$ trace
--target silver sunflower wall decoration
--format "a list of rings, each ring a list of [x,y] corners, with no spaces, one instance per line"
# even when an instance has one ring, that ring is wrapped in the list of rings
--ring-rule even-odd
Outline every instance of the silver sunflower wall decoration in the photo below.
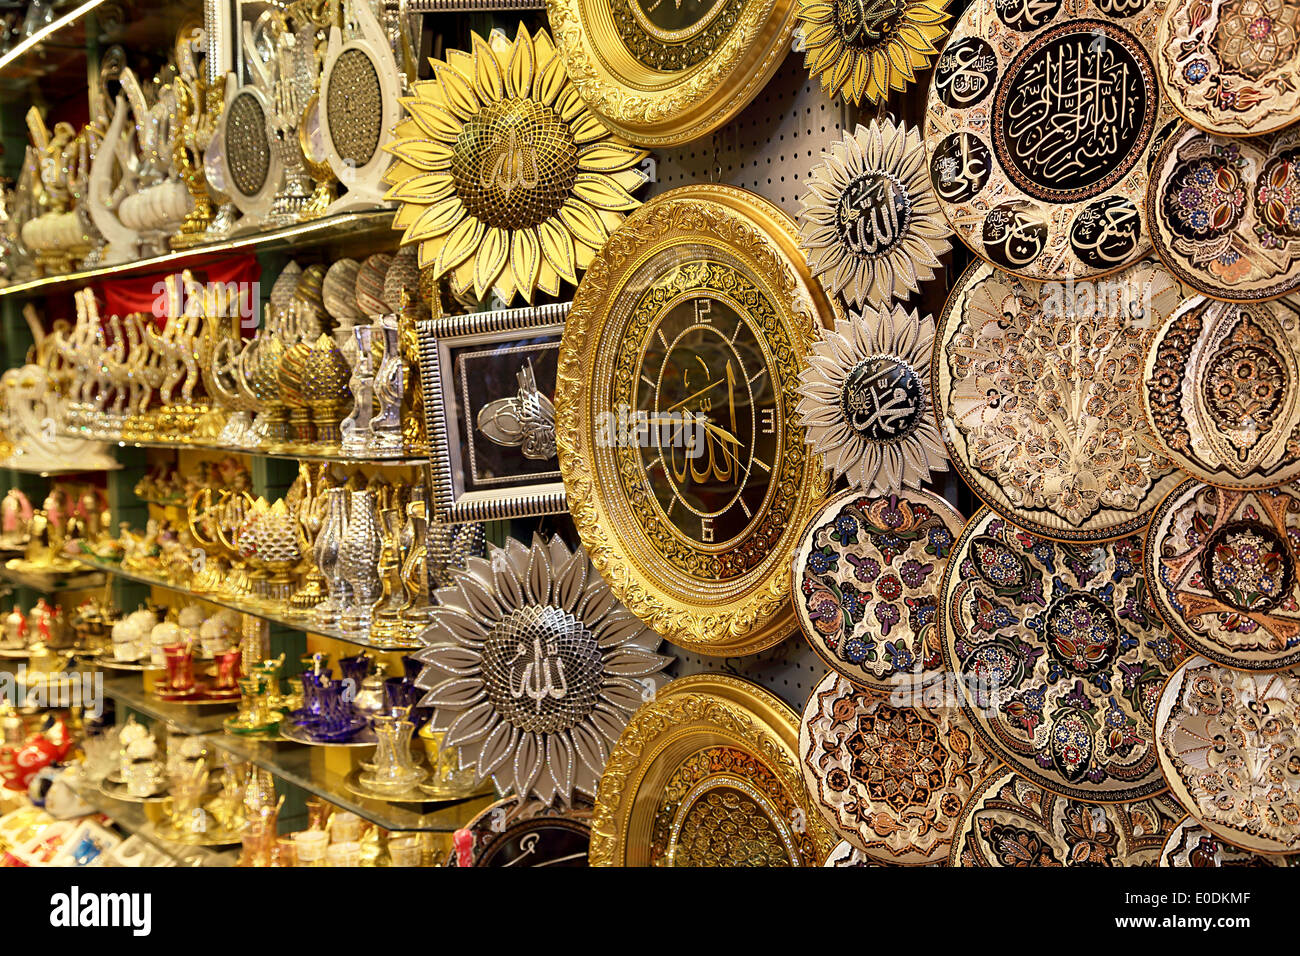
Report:
[[[504,549],[490,544],[486,558],[471,558],[450,587],[438,591],[433,625],[421,636],[428,646],[413,655],[425,665],[416,683],[427,691],[421,703],[435,708],[431,728],[446,732],[444,745],[457,748],[461,768],[475,767],[479,782],[491,776],[499,789],[537,798],[546,803],[571,802],[576,791],[593,797],[610,748],[631,716],[665,681],[659,674],[672,660],[656,652],[662,640],[616,599],[581,548],[572,553],[557,536],[548,542],[535,534],[531,547],[511,538]]]
[[[942,214],[927,171],[925,148],[918,130],[885,119],[858,128],[821,153],[823,162],[814,167],[804,183],[810,190],[800,198],[800,239],[812,268],[827,289],[853,305],[883,308],[918,291],[921,282],[933,279],[941,255],[949,251],[952,231]]]
[[[904,485],[919,489],[931,472],[948,470],[946,452],[931,411],[929,379],[935,329],[932,317],[919,318],[915,310],[909,313],[898,305],[886,310],[865,309],[825,331],[806,356],[806,367],[801,373],[797,411],[808,443],[821,455],[836,478],[847,474],[849,486],[877,494],[897,493]]]

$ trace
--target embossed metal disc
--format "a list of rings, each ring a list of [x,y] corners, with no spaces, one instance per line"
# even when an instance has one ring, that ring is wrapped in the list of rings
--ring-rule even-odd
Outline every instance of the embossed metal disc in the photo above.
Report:
[[[1161,768],[1173,794],[1203,826],[1224,841],[1246,850],[1263,853],[1300,853],[1300,677],[1295,670],[1268,674],[1253,674],[1223,667],[1197,655],[1189,660],[1173,674],[1160,697],[1156,716],[1157,748]]]
[[[1148,431],[1139,400],[1142,364],[1151,327],[1159,327],[1183,299],[1180,287],[1159,264],[1147,259],[1110,278],[1064,283],[1031,283],[983,264],[974,264],[957,280],[940,320],[932,363],[933,391],[940,429],[958,472],[987,504],[1026,529],[1060,540],[1093,541],[1119,537],[1144,528],[1151,511],[1181,478],[1168,461],[1140,437]]]
[[[1300,5],[1291,0],[1170,0],[1160,23],[1155,49],[1157,71],[1163,92],[1186,119],[1203,130],[1230,136],[1254,136],[1272,132],[1300,121]]]
[[[798,717],[783,702],[754,684],[726,676],[707,674],[679,679],[668,684],[635,714],[612,749],[599,786],[592,822],[590,861],[592,866],[820,866],[836,841],[808,796],[798,764]]]
[[[1193,649],[1220,664],[1246,670],[1275,670],[1300,665],[1300,581],[1297,577],[1297,552],[1300,547],[1300,487],[1290,485],[1268,490],[1224,490],[1190,479],[1177,487],[1156,510],[1149,530],[1145,552],[1146,576],[1159,612],[1169,627]]]
[[[806,639],[828,665],[859,685],[887,692],[905,686],[924,685],[942,674],[943,666],[938,642],[936,589],[965,520],[945,499],[926,491],[909,491],[897,496],[874,496],[851,490],[833,497],[808,523],[793,563],[794,605]]]
[[[1084,803],[1048,792],[1011,770],[987,778],[967,805],[953,841],[949,862],[951,866],[980,867],[1107,867],[1156,865],[1167,838],[1184,811],[1167,793],[1122,804],[1100,805]]]
[[[1161,867],[1203,868],[1280,867],[1300,865],[1300,855],[1254,854],[1221,840],[1189,814],[1173,828],[1166,839],[1159,861]]]
[[[576,293],[561,343],[554,401],[559,461],[570,511],[593,563],[625,605],[671,642],[708,654],[731,656],[756,652],[781,640],[797,628],[790,596],[790,564],[803,528],[826,494],[830,479],[796,421],[800,363],[819,324],[827,324],[834,311],[799,250],[793,224],[779,209],[752,193],[727,186],[694,185],[663,192],[632,214],[598,253]]]
[[[225,135],[226,158],[232,175],[232,184],[243,196],[254,197],[264,188],[269,171],[271,158],[264,111],[258,98],[250,92],[242,91],[231,100],[226,120]]]
[[[1154,752],[1155,704],[1166,678],[1187,654],[1184,647],[1167,631],[1152,605],[1142,570],[1142,542],[1139,535],[1097,545],[1058,543],[1026,533],[992,512],[983,509],[970,520],[957,542],[942,584],[941,634],[944,657],[963,699],[963,708],[983,742],[1021,775],[1055,793],[1090,802],[1121,802],[1142,798],[1165,788]]]
[[[666,146],[699,139],[728,121],[759,93],[789,52],[795,17],[796,0],[693,0],[684,4],[654,0],[547,0],[549,23],[570,75],[587,107],[610,128],[638,146]]]
[[[1154,158],[1146,207],[1156,254],[1181,281],[1209,297],[1227,301],[1260,301],[1279,297],[1300,290],[1300,128],[1251,139],[1221,137],[1182,124],[1163,144]]]
[[[1231,304],[1195,296],[1164,321],[1151,341],[1145,365],[1142,398],[1150,427],[1142,434],[1187,473],[1208,483],[1235,488],[1275,487],[1300,477],[1300,301],[1290,298],[1265,303]]]
[[[799,755],[807,787],[820,812],[834,829],[869,856],[882,862],[913,865],[935,862],[947,858],[954,825],[967,798],[982,779],[1000,766],[998,760],[979,744],[969,723],[957,707],[925,707],[921,689],[902,696],[915,699],[898,703],[891,694],[865,690],[834,671],[816,685],[804,709],[799,732]]]
[[[1002,268],[1034,280],[1103,275],[1138,261],[1151,247],[1142,204],[1147,185],[1147,160],[1160,129],[1172,113],[1161,97],[1150,57],[1162,4],[1156,0],[1045,0],[1039,3],[975,0],[964,12],[935,67],[925,130],[931,177],[943,211],[956,232],[979,256]]]
[[[334,148],[342,159],[359,167],[366,165],[375,155],[382,133],[382,91],[376,66],[367,52],[355,47],[341,52],[333,64],[329,80],[327,126]]]

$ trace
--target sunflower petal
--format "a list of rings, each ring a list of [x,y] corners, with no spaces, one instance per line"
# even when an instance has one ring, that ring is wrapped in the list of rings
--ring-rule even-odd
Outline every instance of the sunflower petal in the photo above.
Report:
[[[518,28],[506,78],[507,85],[512,95],[525,98],[531,95],[536,63],[535,50],[532,40],[522,21]]]
[[[480,102],[471,84],[456,69],[444,64],[437,64],[436,73],[446,106],[454,113],[464,119],[468,119],[475,115],[480,108]]]
[[[530,303],[541,262],[540,244],[535,232],[532,228],[516,230],[511,237],[511,269],[520,291]]]
[[[434,103],[423,100],[417,97],[404,97],[401,102],[421,130],[428,135],[445,142],[455,142],[460,134],[463,124],[461,120],[448,110]]]
[[[488,104],[497,102],[503,98],[504,90],[504,80],[496,54],[488,43],[476,33],[471,33],[475,69],[474,76],[474,88],[478,92],[481,102]]]
[[[437,172],[444,171],[450,167],[453,155],[451,148],[443,143],[424,139],[406,139],[394,141],[384,147],[387,151],[420,170],[428,172]]]
[[[489,227],[485,233],[475,260],[474,281],[476,297],[482,300],[506,264],[510,250],[510,240],[508,230],[496,227]]]
[[[438,254],[435,264],[435,276],[440,277],[448,272],[470,257],[478,247],[485,230],[485,225],[473,216],[467,216],[451,231]]]
[[[582,149],[577,156],[579,169],[594,172],[613,173],[636,166],[648,155],[646,151],[633,146],[609,142],[601,142]]]
[[[573,284],[577,283],[573,238],[561,224],[548,220],[538,225],[538,234],[544,258],[558,276]]]

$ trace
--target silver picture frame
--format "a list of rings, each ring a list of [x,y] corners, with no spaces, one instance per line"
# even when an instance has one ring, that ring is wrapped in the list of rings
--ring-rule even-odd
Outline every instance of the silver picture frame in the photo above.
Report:
[[[553,394],[555,364],[570,302],[546,305],[431,318],[417,323],[420,387],[430,450],[434,521],[442,523],[479,522],[568,512],[557,456],[545,454],[554,448]],[[527,436],[515,429],[521,408],[531,410],[531,427]],[[550,410],[549,446],[544,420]],[[506,411],[504,419],[493,411]]]

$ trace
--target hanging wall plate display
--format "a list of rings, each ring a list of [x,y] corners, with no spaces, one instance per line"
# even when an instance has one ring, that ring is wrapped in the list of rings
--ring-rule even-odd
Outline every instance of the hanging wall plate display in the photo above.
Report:
[[[698,139],[726,123],[759,93],[789,52],[796,0],[701,0],[684,3],[664,3],[659,0],[547,0],[549,22],[580,97],[605,124],[634,143],[645,146],[668,146]]]
[[[800,197],[801,243],[815,272],[831,294],[840,294],[851,304],[886,309],[892,301],[919,291],[920,283],[932,279],[940,263],[938,257],[952,249],[946,238],[953,233],[942,216],[925,167],[925,150],[918,130],[878,119],[833,142],[804,181],[809,191]]]
[[[1300,6],[1289,0],[1170,0],[1160,23],[1155,50],[1161,87],[1179,113],[1198,128],[1225,136],[1263,136],[1300,120]]]
[[[935,593],[965,519],[944,499],[928,491],[911,491],[901,495],[873,496],[850,490],[831,499],[808,523],[794,560],[794,605],[806,639],[826,664],[856,683],[887,694],[902,687],[925,685],[942,674]]]
[[[1150,55],[1162,6],[1157,0],[1050,0],[1032,5],[975,0],[964,12],[936,65],[928,103],[925,137],[930,156],[930,175],[944,213],[961,239],[984,259],[1026,278],[1042,280],[1103,275],[1138,261],[1151,248],[1142,201],[1148,187],[1148,158],[1158,131],[1173,114],[1160,95]]]
[[[1258,675],[1224,668],[1200,656],[1189,659],[1173,674],[1161,695],[1156,715],[1157,749],[1161,766],[1173,794],[1201,824],[1225,842],[1257,853],[1297,853],[1300,849],[1300,678],[1292,671]]]
[[[1300,856],[1252,853],[1221,840],[1189,815],[1174,827],[1167,838],[1161,852],[1159,863],[1161,867],[1206,868],[1231,867],[1283,867],[1300,864]]]
[[[808,442],[837,480],[845,475],[851,487],[882,494],[896,493],[904,487],[919,488],[935,472],[948,470],[946,456],[933,413],[928,377],[934,341],[934,319],[895,307],[879,311],[869,308],[838,321],[813,344],[800,377],[798,411]]]
[[[980,781],[1000,766],[999,761],[978,743],[973,730],[958,708],[920,706],[924,693],[916,690],[914,706],[897,706],[891,694],[864,690],[833,671],[815,686],[804,710],[799,730],[799,757],[809,793],[828,824],[871,858],[888,863],[916,865],[947,859],[953,828],[965,802]]]
[[[576,807],[549,806],[534,800],[520,800],[516,795],[497,802],[486,808],[467,825],[452,836],[453,848],[444,865],[485,868],[508,867],[586,867],[588,863],[591,806],[589,800]]]
[[[1183,300],[1179,286],[1160,265],[1149,259],[1108,280],[1031,284],[979,262],[966,270],[952,290],[938,327],[932,370],[936,413],[952,459],[964,480],[988,505],[1028,530],[1060,540],[1095,541],[1119,537],[1144,528],[1151,510],[1181,478],[1169,462],[1139,437],[1148,431],[1138,399],[1147,339]]]
[[[824,92],[831,98],[841,97],[856,106],[864,100],[874,103],[888,98],[892,91],[904,90],[918,75],[928,69],[948,32],[948,0],[891,0],[885,3],[867,3],[862,0],[799,0],[796,24],[803,35],[804,65],[814,77],[819,77]]]
[[[1141,434],[1187,473],[1211,484],[1244,489],[1276,486],[1300,478],[1300,302],[1290,298],[1265,303],[1231,304],[1194,296],[1157,326],[1147,354],[1141,393],[1149,426]]]
[[[471,33],[472,53],[448,50],[445,61],[433,61],[434,79],[415,83],[414,95],[402,100],[408,115],[395,129],[395,139],[384,148],[396,157],[384,177],[392,187],[385,196],[401,204],[392,226],[403,231],[402,244],[419,243],[419,268],[431,268],[433,280],[450,275],[453,294],[483,300],[492,289],[506,305],[518,294],[530,303],[536,290],[558,295],[561,279],[573,285],[626,213],[640,204],[631,194],[647,181],[638,166],[648,153],[616,138],[579,98],[546,31],[530,35],[521,24],[513,42],[497,31],[487,40]]]
[[[945,659],[963,696],[963,708],[985,744],[1023,777],[1054,792],[1091,802],[1119,802],[1140,799],[1165,788],[1154,752],[1155,704],[1165,680],[1187,653],[1167,632],[1152,606],[1141,568],[1142,540],[1137,536],[1095,545],[1056,543],[1024,532],[993,513],[983,509],[970,520],[956,544],[942,586],[940,629]]]
[[[1145,571],[1157,608],[1170,629],[1193,650],[1223,665],[1244,670],[1274,670],[1300,665],[1300,583],[1297,579],[1297,544],[1300,540],[1300,489],[1294,484],[1271,490],[1238,491],[1216,488],[1191,479],[1178,486],[1154,513],[1145,548]]]
[[[973,867],[1156,866],[1168,834],[1183,815],[1182,809],[1167,793],[1129,803],[1101,805],[1084,803],[1048,792],[1010,770],[987,778],[967,804],[957,827],[948,864]]]
[[[576,293],[562,339],[555,399],[559,461],[571,513],[594,564],[629,608],[673,643],[708,654],[732,656],[756,652],[785,638],[796,627],[790,596],[790,562],[803,527],[824,498],[829,478],[795,422],[799,365],[818,325],[829,321],[834,312],[798,250],[793,224],[776,207],[752,193],[726,186],[695,185],[663,192],[630,217],[599,253]]]
[[[226,102],[217,120],[221,151],[218,161],[221,167],[221,176],[231,200],[243,215],[243,225],[251,227],[260,225],[266,217],[283,178],[283,165],[278,151],[272,148],[268,130],[270,106],[266,96],[256,85],[238,85],[236,74],[231,73],[226,76]]]
[[[475,767],[477,783],[491,777],[502,792],[534,797],[544,803],[571,803],[575,792],[594,796],[606,754],[632,712],[655,693],[663,679],[657,675],[672,659],[656,653],[662,640],[620,605],[580,549],[571,553],[558,536],[547,542],[535,534],[531,548],[511,538],[504,549],[490,545],[487,558],[470,558],[451,586],[438,590],[433,626],[421,636],[428,646],[412,655],[425,665],[416,684],[427,691],[419,705],[434,708],[430,729],[447,732],[442,745],[458,749],[461,769]]]
[[[1268,300],[1300,290],[1300,128],[1253,139],[1218,137],[1184,124],[1166,139],[1154,159],[1146,204],[1156,254],[1183,283],[1212,298],[1238,302]]]
[[[339,25],[331,26],[320,85],[319,115],[326,157],[333,173],[346,188],[346,193],[328,208],[333,213],[386,206],[382,178],[390,159],[381,148],[390,140],[401,110],[402,79],[387,35],[376,18],[368,0],[353,0],[342,5],[350,27],[347,39]]]
[[[635,714],[612,749],[601,781],[593,816],[590,861],[593,866],[820,866],[835,842],[807,794],[798,764],[798,717],[774,695],[746,681],[719,675],[698,675],[672,681]]]

